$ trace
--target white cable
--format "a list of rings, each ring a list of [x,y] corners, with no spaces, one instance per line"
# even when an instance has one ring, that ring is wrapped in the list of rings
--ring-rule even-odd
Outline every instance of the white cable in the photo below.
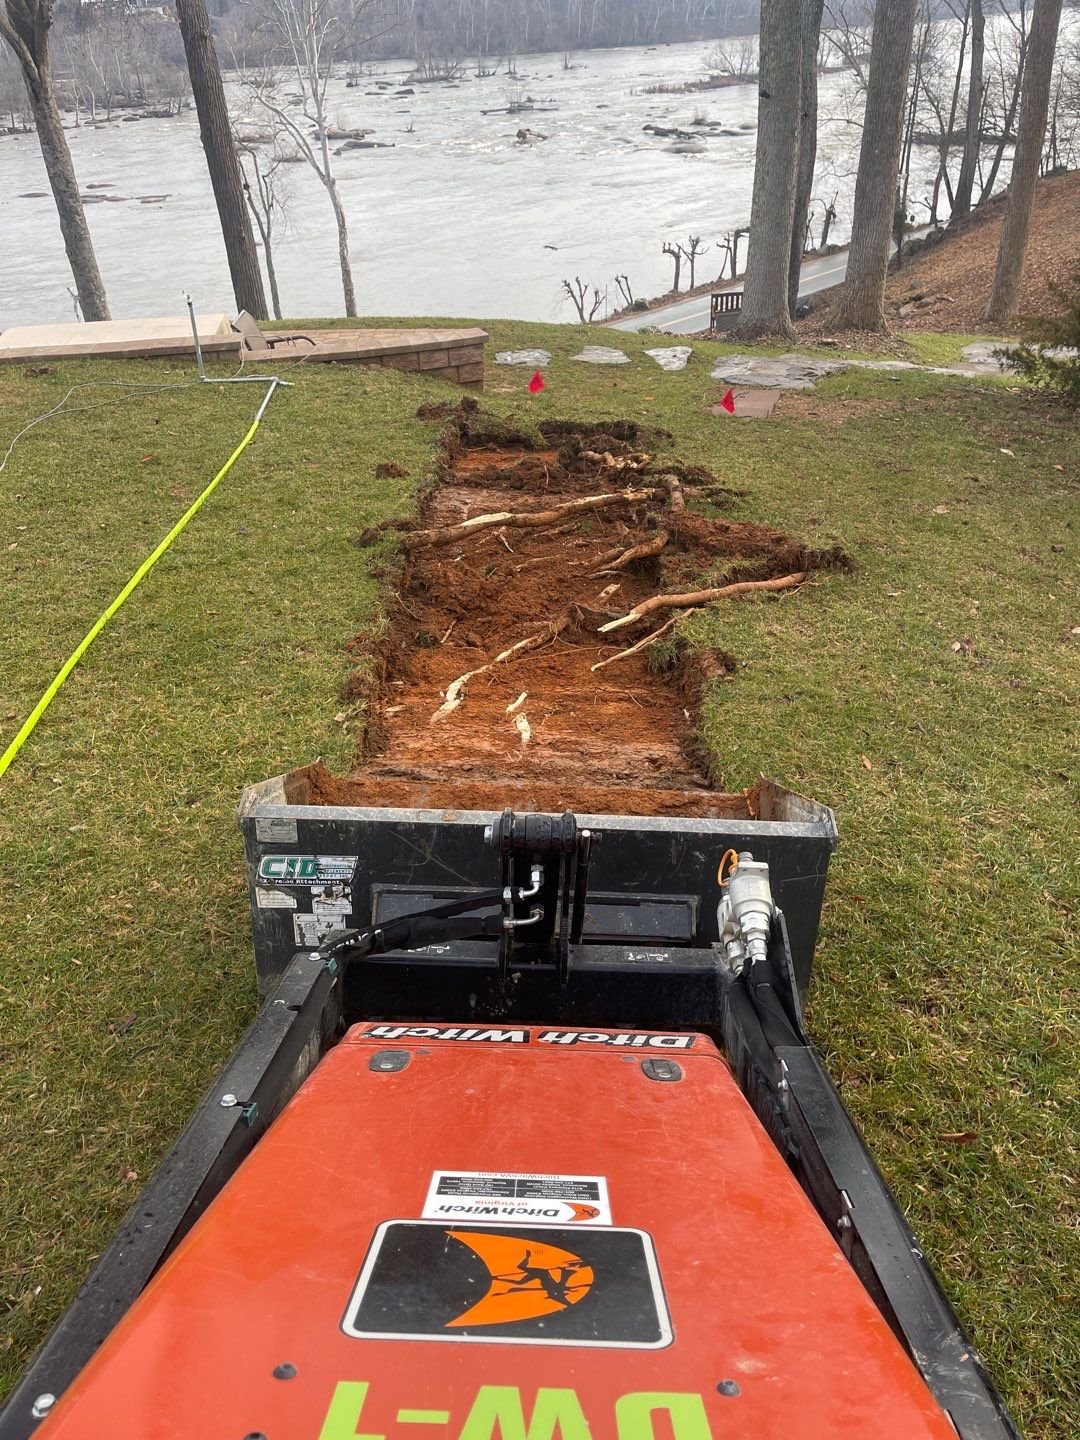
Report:
[[[93,404],[65,408],[70,397],[77,391],[90,388],[117,388],[139,396],[157,394],[187,388],[197,388],[204,382],[200,381],[178,382],[165,385],[140,384],[135,382],[100,382],[83,382],[71,387],[59,403],[30,422],[13,437],[0,464],[0,474],[4,471],[18,441],[31,430],[50,418],[80,413],[118,403],[124,396],[119,396]],[[231,383],[241,376],[245,363],[242,350],[240,364],[233,376],[223,377],[217,381],[208,376],[207,383]],[[279,377],[252,376],[243,378],[267,383]]]
[[[136,384],[129,382],[83,382],[71,387],[59,403],[30,422],[13,437],[0,464],[0,474],[5,469],[17,442],[31,430],[48,419],[61,415],[73,414],[104,407],[117,403],[124,397],[119,396],[90,405],[77,406],[66,409],[67,402],[76,391],[91,388],[119,388],[129,392],[134,390],[139,395],[156,394],[186,388],[195,388],[200,382],[192,381],[157,386]]]
[[[246,381],[268,383],[275,379],[278,384],[290,383],[278,376],[255,374],[246,377],[243,373],[246,357],[240,343],[240,363],[234,373],[216,380],[207,375],[205,380],[183,380],[174,384],[139,384],[125,380],[86,380],[80,384],[74,384],[59,404],[25,425],[14,438],[0,462],[0,476],[5,471],[13,450],[27,432],[58,415],[78,415],[86,410],[99,410],[108,405],[116,405],[125,396],[118,396],[111,400],[102,400],[96,405],[74,405],[69,410],[64,408],[77,390],[116,389],[139,395],[161,395],[168,390],[194,390],[202,384],[232,384],[241,377]],[[287,362],[289,369],[304,363],[310,350],[296,356],[291,356]],[[190,294],[186,302],[192,315],[192,326],[196,340],[196,351],[199,346],[199,335],[194,328],[194,312]]]

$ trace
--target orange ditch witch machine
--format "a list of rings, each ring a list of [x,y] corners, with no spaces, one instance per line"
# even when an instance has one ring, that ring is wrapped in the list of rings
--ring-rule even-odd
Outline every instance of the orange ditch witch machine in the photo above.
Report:
[[[242,805],[262,1006],[259,1015],[1,1412],[0,1440],[434,1440],[1018,1440],[1016,1431],[804,1031],[802,1015],[834,827],[831,812],[772,786],[764,819],[741,822],[288,806],[279,780],[251,790]]]

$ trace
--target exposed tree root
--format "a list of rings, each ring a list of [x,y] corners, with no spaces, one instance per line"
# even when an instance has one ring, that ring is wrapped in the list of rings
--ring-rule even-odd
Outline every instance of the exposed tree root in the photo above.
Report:
[[[601,566],[589,572],[592,578],[621,571],[638,560],[658,556],[667,545],[671,537],[671,532],[665,529],[658,532],[655,538],[616,553],[615,557],[609,563],[606,556],[600,556]]]
[[[429,546],[444,546],[470,537],[476,533],[503,526],[519,528],[537,528],[557,524],[568,516],[621,504],[632,504],[653,501],[664,497],[665,491],[650,487],[584,497],[542,511],[528,512],[508,511],[476,516],[451,527],[414,531],[404,536],[403,543],[408,550]]]
[[[601,453],[591,450],[583,450],[579,452],[580,459],[597,464],[606,469],[640,471],[651,462],[652,456],[643,452],[632,452],[618,457],[607,451]]]
[[[685,500],[680,479],[676,474],[668,474],[663,477],[669,491],[670,505],[673,512],[677,514],[685,511]]]
[[[532,737],[532,732],[530,723],[524,714],[520,713],[514,716],[513,723],[519,734],[521,739],[521,743],[523,748],[528,745]]]
[[[678,609],[683,610],[708,604],[718,600],[756,591],[779,591],[794,588],[802,584],[808,576],[804,570],[793,574],[768,580],[739,582],[727,586],[674,595],[657,595],[640,603],[628,614],[600,626],[600,632],[605,633],[628,626],[658,611],[666,609]]]
[[[535,635],[525,638],[500,653],[491,661],[458,677],[446,688],[443,705],[431,716],[431,723],[436,723],[460,707],[469,683],[478,676],[489,672],[501,664],[542,646],[552,640],[572,623],[575,614],[568,608]]]
[[[593,673],[605,667],[633,656],[653,643],[674,627],[684,614],[694,613],[690,609],[670,618],[661,626],[630,647],[594,664],[590,668]]]

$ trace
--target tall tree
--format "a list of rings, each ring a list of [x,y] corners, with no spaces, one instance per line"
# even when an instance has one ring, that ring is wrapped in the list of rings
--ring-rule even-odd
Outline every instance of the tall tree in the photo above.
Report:
[[[274,254],[274,247],[277,236],[285,231],[287,218],[288,178],[283,154],[278,150],[268,159],[260,160],[258,146],[250,145],[241,148],[241,163],[243,171],[245,195],[249,209],[259,231],[270,289],[274,318],[281,320],[282,313]]]
[[[844,286],[834,317],[835,327],[871,331],[885,330],[884,296],[897,196],[897,183],[915,22],[918,0],[878,0],[874,13],[867,94],[853,208],[852,235]]]
[[[1023,85],[1030,34],[1028,15],[1032,0],[1019,0],[1015,12],[1005,8],[1000,13],[1002,22],[994,27],[993,41],[995,53],[995,89],[999,90],[1000,110],[995,106],[992,118],[998,137],[989,171],[983,179],[978,204],[992,197],[999,169],[1003,161],[1005,150],[1014,144],[1015,127]],[[984,121],[989,109],[984,97]],[[1011,40],[1007,31],[1012,30]]]
[[[984,316],[988,322],[1005,323],[1015,315],[1020,293],[1037,181],[1045,135],[1054,56],[1063,0],[1035,0],[1026,64],[1016,143],[992,291]]]
[[[336,224],[345,313],[351,318],[357,314],[346,214],[331,160],[327,89],[335,61],[346,51],[354,51],[374,37],[358,33],[363,23],[390,26],[381,0],[245,0],[264,32],[272,58],[279,63],[244,79],[252,96],[291,139],[326,191]],[[296,88],[291,96],[281,93],[281,83],[285,73]],[[299,110],[289,102],[299,97]]]
[[[979,154],[982,116],[985,19],[981,0],[969,0],[971,11],[971,55],[964,146],[959,174],[952,207],[952,220],[960,219],[970,212],[974,180]]]
[[[237,308],[261,319],[268,315],[260,268],[227,108],[220,68],[204,0],[176,0],[177,17],[184,45],[203,144],[222,231]]]
[[[954,49],[951,43],[952,36],[943,33],[943,27],[936,26],[927,34],[921,70],[921,98],[916,96],[919,118],[923,116],[922,102],[936,121],[938,128],[938,166],[933,185],[929,211],[929,223],[936,225],[941,193],[943,187],[951,208],[953,193],[949,173],[949,160],[959,107],[960,96],[967,57],[967,45],[971,22],[971,2],[967,0],[957,12],[958,0],[945,0],[948,9],[961,24],[959,46]],[[952,84],[945,88],[951,62]],[[947,107],[945,103],[946,93],[950,96]]]
[[[818,45],[825,0],[808,0],[807,31],[802,48],[799,134],[795,200],[791,240],[788,283],[788,313],[794,318],[798,298],[807,222],[812,193],[817,151],[818,113]]]
[[[747,265],[740,316],[734,333],[744,340],[773,334],[792,339],[794,334],[787,302],[799,156],[803,49],[810,31],[809,14],[813,0],[761,0],[759,43],[759,87],[758,126]]]
[[[53,194],[68,260],[74,277],[82,316],[87,321],[109,320],[110,314],[88,227],[70,152],[64,135],[51,72],[48,36],[52,21],[53,0],[0,0],[0,36],[10,47],[20,66],[50,186]]]

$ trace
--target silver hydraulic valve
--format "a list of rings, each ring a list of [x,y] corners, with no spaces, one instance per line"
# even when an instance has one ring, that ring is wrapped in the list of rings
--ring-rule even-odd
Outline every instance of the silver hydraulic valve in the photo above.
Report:
[[[771,889],[768,863],[754,860],[750,852],[740,852],[736,866],[728,882],[728,892],[732,913],[739,926],[751,963],[765,960],[768,942],[775,910]]]
[[[751,964],[765,959],[775,910],[771,889],[768,863],[754,860],[751,852],[740,852],[726,880],[722,880],[723,892],[718,908],[718,926],[720,938],[728,960],[736,972],[740,972],[748,959]]]

